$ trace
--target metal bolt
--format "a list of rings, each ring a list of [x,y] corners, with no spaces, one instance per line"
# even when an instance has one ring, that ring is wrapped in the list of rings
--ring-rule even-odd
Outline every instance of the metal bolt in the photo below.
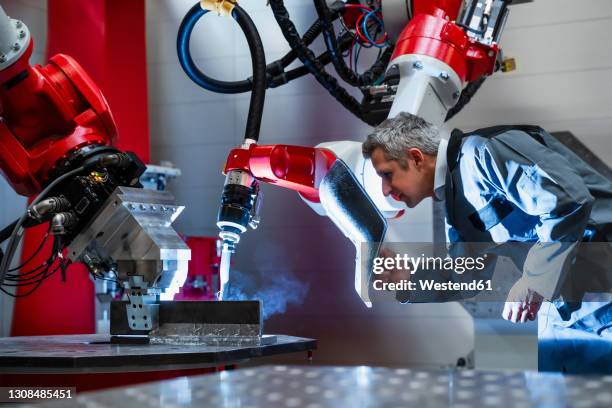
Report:
[[[413,68],[417,69],[418,70],[424,69],[423,68],[423,64],[419,61],[415,61],[413,64]]]
[[[21,28],[23,27],[23,23],[20,21],[16,21],[16,28],[20,29]]]
[[[449,79],[449,75],[448,73],[443,71],[443,72],[440,73],[439,76],[442,80],[447,81]]]
[[[133,204],[128,204],[128,208],[132,210],[135,209],[135,205]]]
[[[22,29],[19,33],[19,38],[21,39],[25,38],[26,34],[27,33],[23,30]]]
[[[7,59],[5,55],[4,54],[0,54],[0,63],[2,63],[6,62]]]
[[[13,50],[16,51],[18,51],[21,47],[19,43],[15,43],[13,46]]]
[[[452,96],[454,100],[455,99],[458,99],[460,95],[459,92],[454,92]]]
[[[146,210],[147,208],[147,206],[143,204],[141,204],[140,207],[141,210]]]
[[[168,209],[164,206],[162,206],[161,209],[162,212],[166,212],[167,210]]]

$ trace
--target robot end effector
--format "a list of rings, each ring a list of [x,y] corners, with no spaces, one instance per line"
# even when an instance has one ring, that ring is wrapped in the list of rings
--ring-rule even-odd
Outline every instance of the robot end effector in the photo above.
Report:
[[[46,66],[31,66],[29,61],[33,48],[33,42],[26,24],[8,17],[0,6],[0,170],[17,193],[27,196],[38,195],[21,218],[3,232],[2,240],[11,238],[0,266],[0,285],[8,274],[8,268],[24,228],[51,220],[51,232],[56,240],[55,254],[69,245],[69,258],[86,264],[94,276],[114,270],[118,263],[126,264],[130,259],[130,277],[123,276],[120,269],[115,277],[131,286],[169,288],[186,272],[190,251],[169,224],[180,214],[180,207],[173,206],[169,197],[143,193],[139,180],[146,167],[134,153],[121,151],[112,146],[117,132],[110,109],[99,88],[74,59],[61,54],[52,57]],[[132,227],[128,236],[120,237],[99,225],[103,216],[111,216]],[[111,238],[124,244],[122,253],[115,253],[107,240]],[[148,241],[150,251],[137,251]],[[89,233],[97,227],[101,227],[93,237]],[[159,271],[169,271],[168,276],[160,276]],[[10,274],[12,280],[21,279],[18,275]],[[136,276],[141,276],[145,282],[137,282]],[[154,231],[151,225],[161,225]]]

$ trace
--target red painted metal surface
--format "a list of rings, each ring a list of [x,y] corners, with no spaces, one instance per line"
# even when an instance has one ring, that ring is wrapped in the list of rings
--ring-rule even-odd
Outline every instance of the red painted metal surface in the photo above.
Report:
[[[470,82],[478,79],[485,75],[490,75],[494,71],[498,48],[496,44],[489,46],[479,43],[468,37],[464,30],[452,22],[452,18],[440,8],[429,8],[430,14],[423,12],[426,8],[422,7],[420,13],[416,14],[401,33],[392,57],[392,61],[400,56],[412,54],[429,56],[445,63],[454,70],[463,82]]]
[[[329,150],[320,148],[286,145],[261,145],[251,144],[248,149],[237,148],[231,151],[226,162],[225,172],[233,170],[242,170],[250,172],[258,180],[296,191],[312,201],[318,201],[318,187],[322,179],[336,159],[335,155]]]
[[[104,80],[100,85],[112,108],[119,133],[119,137],[116,145],[120,150],[133,152],[145,163],[150,163],[150,144],[148,110],[148,96],[146,50],[146,17],[144,0],[106,0],[105,37],[105,53],[103,62],[106,72]],[[72,0],[62,0],[71,4]]]
[[[149,159],[145,42],[145,17],[144,0],[123,1],[117,0],[90,0],[86,1],[54,0],[48,4],[48,56],[63,53],[70,55],[91,75],[91,80],[80,72],[69,58],[59,56],[53,58],[49,69],[51,80],[60,80],[64,74],[72,86],[64,90],[72,101],[65,106],[61,105],[55,117],[49,108],[48,124],[67,124],[64,112],[80,108],[88,99],[92,107],[80,115],[74,116],[75,126],[93,130],[91,123],[97,123],[101,134],[102,122],[107,130],[106,138],[111,139],[115,132],[109,129],[110,113],[97,115],[98,123],[92,114],[102,103],[101,95],[93,83],[97,83],[112,105],[119,136],[114,145],[123,150],[132,150],[146,163]],[[33,295],[16,300],[11,335],[33,335],[93,333],[95,329],[94,314],[94,289],[85,267],[77,264],[70,267],[67,272],[67,281],[63,283],[59,273],[46,280]],[[27,229],[23,243],[23,259],[37,248],[45,228]],[[33,261],[33,265],[40,264],[48,257],[50,245]],[[63,66],[63,70],[55,69],[58,64]],[[80,92],[84,97],[73,97]],[[80,136],[92,134],[86,131]],[[91,101],[97,98],[97,104]],[[63,147],[68,150],[73,147]]]
[[[108,145],[114,139],[116,131],[110,110],[100,91],[81,67],[72,58],[59,54],[53,57],[46,67],[36,66],[32,67],[27,64],[28,52],[16,64],[25,68],[17,73],[0,71],[0,98],[4,120],[0,125],[0,158],[3,173],[12,186],[19,194],[30,196],[39,192],[47,181],[51,171],[72,152],[88,144]],[[15,75],[23,80],[16,81]]]
[[[179,293],[175,295],[174,300],[216,300],[216,294],[219,290],[218,268],[220,263],[220,239],[216,237],[187,237],[186,242],[191,250],[191,259],[188,265],[188,275],[186,280]]]
[[[412,5],[412,12],[414,17],[418,14],[434,14],[435,9],[439,9],[443,10],[445,14],[449,16],[449,20],[453,21],[457,19],[462,6],[464,0],[413,0]]]

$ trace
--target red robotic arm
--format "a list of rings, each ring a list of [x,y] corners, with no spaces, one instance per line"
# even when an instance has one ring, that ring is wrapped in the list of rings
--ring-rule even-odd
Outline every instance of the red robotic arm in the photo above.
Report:
[[[27,50],[10,66],[0,71],[0,95],[2,122],[0,124],[0,156],[1,170],[11,185],[19,194],[29,196],[38,193],[49,180],[52,173],[60,163],[68,159],[72,153],[88,145],[104,146],[112,143],[116,135],[116,129],[109,107],[99,89],[79,64],[70,57],[60,54],[53,57],[47,66],[29,66],[29,61],[34,42],[30,40]]]
[[[224,173],[228,174],[232,171],[243,171],[248,173],[258,180],[296,191],[309,200],[318,202],[318,187],[321,181],[336,159],[335,154],[326,149],[320,148],[286,145],[258,145],[253,143],[244,148],[236,148],[231,151],[226,162]]]
[[[10,244],[0,266],[0,285],[14,250],[19,228],[32,226],[53,219],[53,234],[62,235],[61,246],[68,245],[100,208],[117,186],[140,186],[139,177],[145,170],[144,164],[132,153],[123,153],[111,146],[117,132],[111,112],[100,90],[75,60],[59,53],[45,66],[30,66],[29,61],[33,48],[33,43],[26,25],[20,21],[9,18],[0,6],[0,170],[17,193],[27,196],[39,195],[24,216],[20,218],[11,232]],[[2,240],[9,239],[3,234]]]

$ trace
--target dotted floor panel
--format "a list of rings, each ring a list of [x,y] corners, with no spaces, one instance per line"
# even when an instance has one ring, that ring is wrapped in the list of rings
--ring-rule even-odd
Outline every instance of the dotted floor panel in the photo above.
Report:
[[[298,366],[263,366],[194,377],[186,377],[144,385],[78,395],[74,400],[36,404],[35,407],[80,407],[95,408],[118,407],[234,407],[238,408],[261,407],[304,407],[308,408],[339,407],[448,407],[461,408],[484,407],[574,407],[579,408],[612,407],[612,376],[568,376],[552,373],[461,370],[431,371],[364,367]]]

